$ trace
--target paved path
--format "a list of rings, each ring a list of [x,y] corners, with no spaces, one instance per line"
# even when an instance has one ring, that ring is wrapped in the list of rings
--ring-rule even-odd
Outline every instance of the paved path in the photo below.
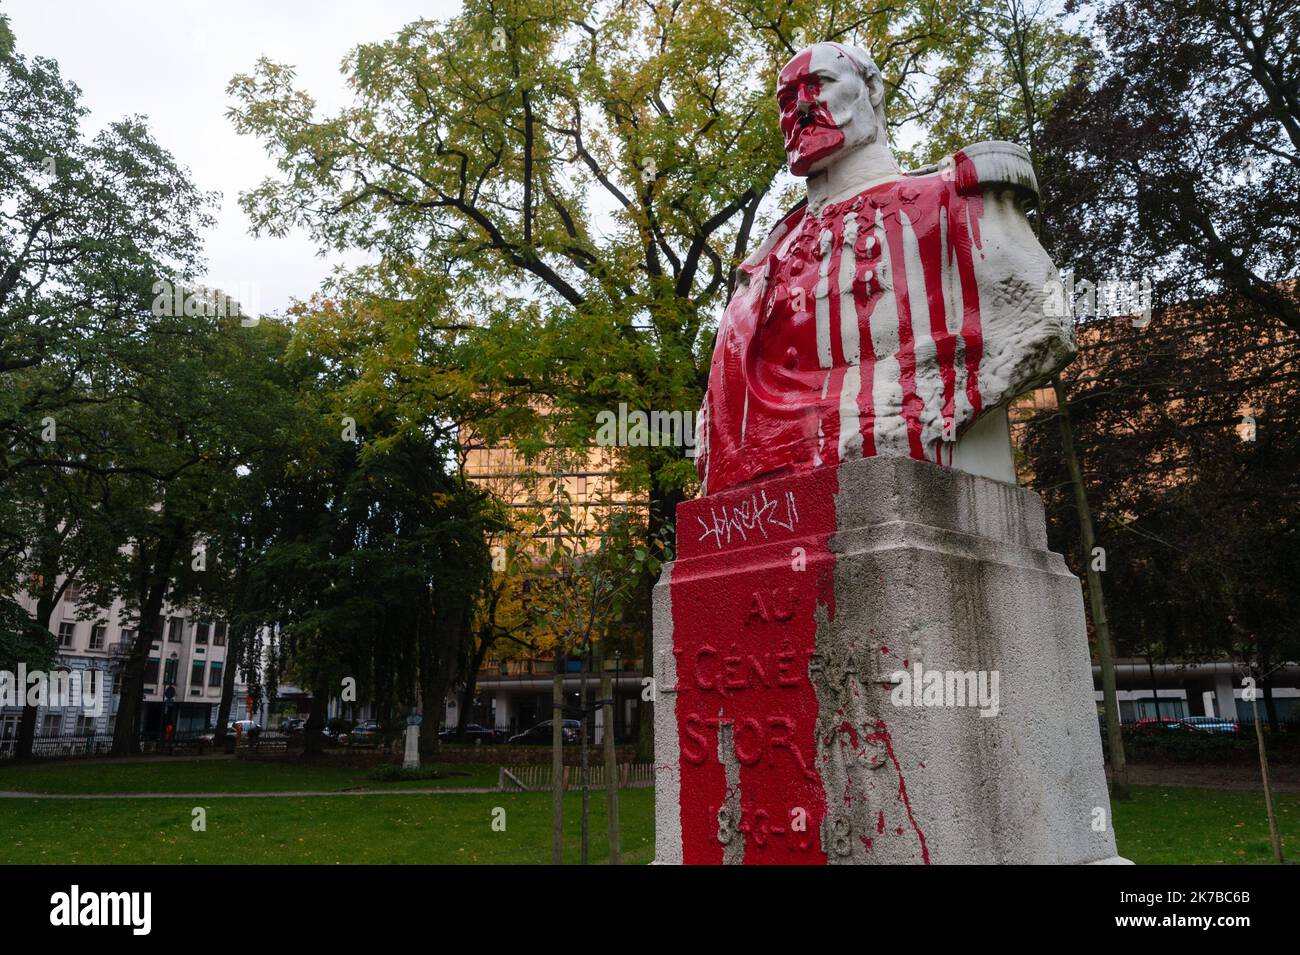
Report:
[[[500,789],[493,787],[470,787],[454,788],[437,788],[354,789],[257,792],[179,792],[175,793],[131,792],[92,794],[59,794],[9,791],[0,791],[0,799],[94,800],[133,799],[181,799],[185,800],[231,798],[299,798],[388,795],[448,795],[501,793]]]
[[[518,794],[519,790],[505,790],[495,787],[455,787],[433,788],[354,789],[338,790],[318,790],[251,792],[178,792],[174,793],[130,792],[82,794],[0,791],[0,799],[89,800],[139,799],[181,799],[186,800],[232,798],[311,798],[344,796],[419,795]],[[639,781],[620,787],[620,790],[652,788],[652,781]],[[604,792],[604,786],[592,787],[592,793]],[[576,786],[570,786],[567,792],[580,792]],[[531,792],[550,792],[549,788]]]
[[[1134,785],[1183,787],[1253,792],[1262,793],[1262,783],[1258,764],[1245,764],[1238,766],[1227,766],[1216,764],[1129,764],[1129,782]],[[1270,769],[1270,782],[1274,793],[1300,793],[1300,766],[1289,764],[1271,764]]]

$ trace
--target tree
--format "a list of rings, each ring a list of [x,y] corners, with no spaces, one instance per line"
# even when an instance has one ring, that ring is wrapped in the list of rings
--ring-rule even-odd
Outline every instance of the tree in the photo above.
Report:
[[[1043,134],[1060,100],[1092,72],[1097,55],[1087,38],[1066,27],[1060,6],[1052,0],[999,0],[967,4],[967,20],[984,42],[977,45],[960,83],[951,84],[926,122],[930,134],[921,156],[931,162],[978,139],[1010,140],[1025,146],[1039,175],[1039,199],[1028,212],[1036,234],[1048,249],[1053,248],[1056,183],[1044,165]],[[1092,560],[1095,532],[1084,476],[1084,464],[1072,435],[1069,385],[1058,376],[1052,381],[1056,405],[1055,421],[1060,433],[1059,449],[1064,457],[1084,557],[1079,575],[1085,578],[1089,614],[1101,669],[1109,760],[1115,797],[1122,800],[1130,798],[1117,697],[1112,638],[1101,576]]]
[[[113,754],[125,755],[137,749],[137,719],[149,646],[160,639],[163,604],[199,602],[206,573],[207,535],[218,533],[240,480],[239,470],[261,450],[281,442],[282,403],[276,400],[273,336],[255,326],[247,328],[237,316],[178,315],[159,314],[130,350],[116,377],[103,386],[122,399],[115,411],[119,438],[113,450],[117,461],[148,462],[146,467],[111,475],[105,505],[124,547],[105,561],[88,583],[93,602],[104,607],[120,596],[140,623],[123,664],[121,697],[114,734]]]
[[[967,56],[957,1],[786,4],[777,0],[748,0],[724,5],[534,0],[471,0],[455,19],[412,23],[388,41],[363,44],[350,53],[345,65],[357,102],[333,116],[318,116],[311,96],[295,88],[292,68],[266,60],[230,83],[234,127],[262,139],[282,171],[241,198],[258,231],[274,234],[303,226],[325,247],[369,249],[379,260],[355,278],[392,299],[439,303],[437,327],[458,329],[466,350],[460,367],[500,411],[476,423],[487,440],[506,435],[523,452],[593,446],[597,412],[619,406],[694,413],[706,384],[715,323],[751,244],[793,199],[777,129],[773,89],[777,69],[806,43],[824,38],[868,45],[886,75],[895,127],[923,113],[948,84],[960,82],[960,69],[935,78],[936,62]],[[694,467],[680,446],[624,449],[625,483],[648,498],[647,542],[670,540],[676,504],[696,487]]]
[[[86,469],[131,466],[50,454],[42,438],[51,417],[57,420],[70,404],[111,400],[102,395],[86,395],[81,386],[87,377],[101,377],[139,337],[154,282],[163,276],[189,276],[199,268],[200,231],[210,223],[211,196],[200,192],[136,117],[112,123],[88,140],[79,126],[86,113],[76,86],[62,77],[54,61],[13,52],[13,36],[6,23],[0,36],[0,267],[0,485],[25,468],[56,466]]]
[[[0,670],[17,675],[21,664],[33,670],[52,670],[55,660],[55,638],[47,627],[41,628],[21,604],[6,597],[0,599]],[[18,736],[15,741],[14,760],[21,761],[31,758],[33,731],[37,707],[28,705],[27,686],[15,683],[14,688],[22,707]]]
[[[1300,9],[1285,0],[1194,0],[1105,0],[1079,5],[1093,15],[1107,51],[1095,76],[1080,76],[1052,116],[1044,135],[1061,210],[1056,237],[1062,264],[1081,276],[1145,275],[1153,282],[1157,303],[1194,300],[1229,291],[1252,307],[1241,316],[1258,324],[1278,322],[1300,331],[1300,286],[1286,280],[1296,277],[1295,224],[1300,215],[1300,49],[1293,40],[1300,31]]]
[[[547,626],[556,643],[557,681],[561,661],[575,654],[583,660],[579,695],[582,807],[581,861],[588,863],[588,726],[590,719],[586,676],[590,669],[593,646],[613,630],[634,605],[638,583],[645,572],[658,574],[658,561],[635,542],[641,535],[630,514],[603,512],[609,516],[605,525],[594,524],[588,511],[576,511],[560,479],[553,482],[553,505],[540,515],[537,542],[540,600]],[[559,728],[566,713],[560,710],[553,714],[553,768],[561,764],[559,752],[563,742]],[[559,793],[564,783],[559,773],[553,773],[556,813],[553,824],[559,830]],[[618,824],[616,811],[609,816],[610,826]],[[610,830],[610,845],[618,842],[616,834]]]
[[[427,717],[421,725],[421,750],[429,753],[437,746],[438,720],[433,718],[472,652],[475,602],[490,572],[487,538],[500,524],[483,491],[467,483],[455,468],[454,429],[448,418],[452,404],[407,381],[419,371],[405,363],[383,364],[396,348],[390,336],[401,337],[401,309],[381,300],[316,300],[298,309],[298,322],[284,360],[295,383],[299,429],[289,440],[293,456],[273,482],[263,511],[269,516],[263,545],[250,566],[254,605],[263,619],[278,621],[281,664],[271,667],[312,689],[314,706],[307,733],[309,750],[317,745],[325,708],[345,677],[355,679],[359,698],[374,703],[388,718],[422,703]]]
[[[1088,498],[1094,502],[1104,548],[1094,551],[1060,487],[1068,481],[1054,429],[1029,426],[1024,446],[1048,512],[1049,537],[1054,548],[1102,561],[1120,645],[1130,653],[1194,661],[1235,659],[1260,688],[1274,733],[1279,729],[1268,676],[1279,663],[1300,657],[1300,638],[1292,569],[1300,560],[1293,531],[1298,519],[1296,484],[1300,395],[1294,363],[1298,343],[1292,331],[1277,323],[1261,330],[1254,320],[1256,303],[1231,294],[1155,311],[1149,326],[1135,329],[1127,318],[1083,325],[1081,359],[1074,369],[1073,434],[1090,466],[1084,477]]]
[[[92,572],[118,544],[104,510],[102,477],[88,471],[50,467],[24,468],[9,483],[11,509],[0,533],[17,536],[18,549],[11,564],[16,579],[33,602],[34,612],[29,620],[31,646],[44,644],[52,633],[52,619],[59,602],[82,575]],[[38,708],[24,704],[18,727],[14,756],[20,761],[32,758]],[[85,458],[86,451],[69,451],[79,430],[66,418],[60,450],[53,453]],[[28,659],[28,667],[39,666]]]
[[[503,641],[517,649],[536,650],[533,638],[539,630],[538,611],[529,587],[532,583],[532,560],[527,541],[511,528],[500,502],[492,502],[502,533],[489,536],[487,543],[492,563],[492,574],[486,581],[475,605],[472,630],[473,638],[463,670],[464,677],[455,738],[462,741],[474,698],[478,675],[484,663]]]
[[[112,539],[114,493],[106,482],[111,477],[143,479],[155,474],[150,455],[140,455],[136,438],[119,425],[138,411],[139,396],[123,386],[151,333],[153,285],[163,276],[184,278],[199,268],[199,233],[208,223],[212,197],[199,192],[138,118],[119,120],[88,139],[81,134],[80,90],[61,76],[54,61],[18,54],[7,21],[0,25],[0,325],[0,499],[0,535],[7,563],[31,583],[37,606],[34,628],[44,627],[66,581],[58,580],[90,559],[106,567],[122,537]],[[29,749],[33,712],[24,715],[22,749]],[[94,547],[84,546],[91,525],[102,531]]]

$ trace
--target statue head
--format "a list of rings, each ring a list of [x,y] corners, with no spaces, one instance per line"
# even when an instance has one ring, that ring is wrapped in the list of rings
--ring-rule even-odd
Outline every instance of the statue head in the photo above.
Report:
[[[790,171],[795,175],[805,177],[824,169],[839,157],[878,140],[885,142],[884,94],[881,73],[871,57],[862,49],[833,42],[821,42],[804,49],[784,66],[778,75],[777,94],[781,124]]]

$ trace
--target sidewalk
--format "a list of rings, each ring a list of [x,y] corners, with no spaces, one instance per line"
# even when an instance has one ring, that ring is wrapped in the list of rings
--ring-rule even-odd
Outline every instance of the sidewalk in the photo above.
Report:
[[[1180,787],[1263,792],[1259,766],[1255,764],[1237,766],[1193,764],[1129,764],[1128,770],[1130,785]],[[1274,793],[1300,793],[1300,766],[1286,764],[1276,765],[1270,764],[1270,781]]]
[[[185,800],[235,798],[305,798],[351,796],[394,795],[446,795],[505,793],[496,787],[428,788],[375,789],[315,790],[263,792],[192,792],[158,793],[132,792],[92,794],[53,794],[26,792],[0,791],[0,799],[88,800],[145,799],[181,799]]]

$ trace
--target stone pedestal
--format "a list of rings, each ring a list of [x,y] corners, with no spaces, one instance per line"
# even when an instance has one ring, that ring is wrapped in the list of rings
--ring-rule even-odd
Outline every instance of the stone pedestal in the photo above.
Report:
[[[419,745],[419,725],[415,723],[408,723],[405,734],[405,745],[403,769],[420,769]]]
[[[655,592],[657,862],[663,863],[1088,863],[1116,861],[1079,582],[1048,547],[1039,496],[1008,484],[907,459],[879,457],[763,481],[684,504],[678,510],[678,560],[666,568]]]

